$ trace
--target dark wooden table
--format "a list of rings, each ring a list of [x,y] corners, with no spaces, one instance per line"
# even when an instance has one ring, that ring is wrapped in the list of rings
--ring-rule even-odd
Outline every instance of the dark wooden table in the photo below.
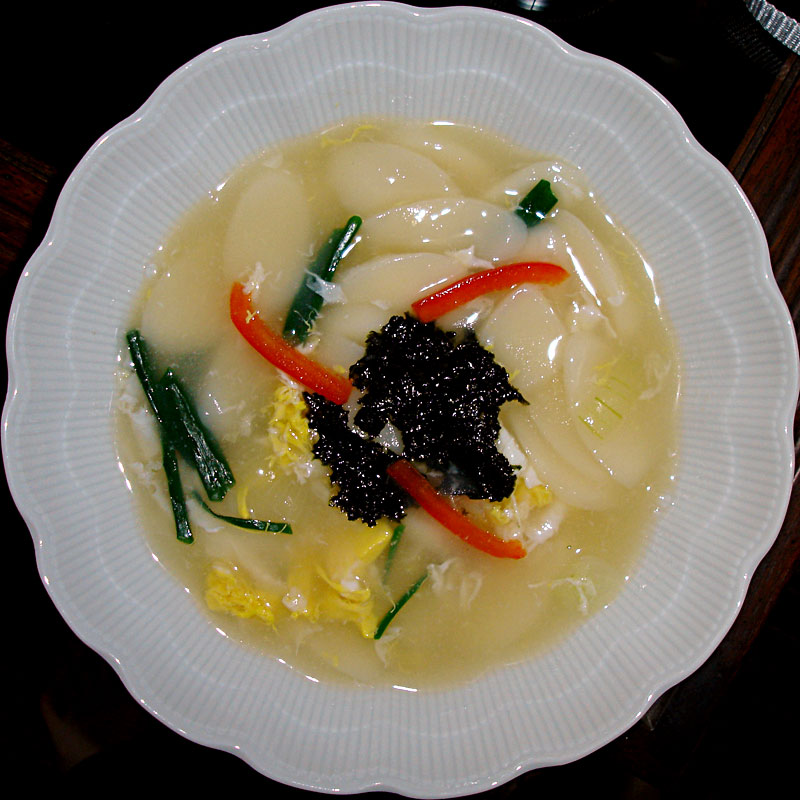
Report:
[[[589,790],[608,797],[740,796],[751,783],[762,790],[792,779],[800,711],[796,682],[800,640],[797,623],[800,606],[800,497],[796,487],[778,539],[756,572],[738,619],[706,665],[660,698],[640,722],[622,737],[577,763],[533,772],[488,794],[507,795],[554,789],[569,796]],[[800,293],[800,60],[760,30],[739,0],[684,0],[652,5],[646,26],[636,0],[606,0],[539,3],[519,2],[482,3],[538,20],[576,46],[623,63],[649,81],[677,107],[703,146],[729,167],[751,201],[766,231],[776,279],[797,323]],[[141,7],[128,19],[81,19],[79,10],[40,20],[30,12],[7,23],[2,65],[6,80],[0,135],[0,272],[6,313],[21,270],[44,234],[61,187],[80,157],[104,131],[136,109],[164,77],[200,51],[233,36],[267,30],[318,4],[296,2],[290,10],[223,14],[190,22],[165,14],[150,18]],[[35,788],[110,789],[126,782],[132,789],[155,788],[210,794],[214,790],[299,795],[262,777],[232,756],[191,743],[157,722],[128,695],[110,667],[68,629],[47,597],[36,570],[30,536],[3,483],[6,555],[3,567],[4,649],[1,749],[6,776],[22,776]],[[797,3],[777,3],[784,11],[797,16]]]

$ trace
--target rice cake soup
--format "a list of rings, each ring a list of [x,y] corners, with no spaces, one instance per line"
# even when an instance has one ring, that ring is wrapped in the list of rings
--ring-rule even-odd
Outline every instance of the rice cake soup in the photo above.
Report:
[[[119,458],[157,559],[181,581],[220,631],[313,677],[420,688],[451,684],[542,651],[610,602],[632,572],[658,510],[668,504],[674,474],[680,360],[644,256],[587,187],[581,170],[557,158],[527,151],[488,131],[459,124],[370,119],[351,121],[259,154],[200,200],[169,234],[146,267],[151,274],[131,321],[132,337],[120,371],[116,421]],[[243,529],[241,520],[270,522],[264,529]]]

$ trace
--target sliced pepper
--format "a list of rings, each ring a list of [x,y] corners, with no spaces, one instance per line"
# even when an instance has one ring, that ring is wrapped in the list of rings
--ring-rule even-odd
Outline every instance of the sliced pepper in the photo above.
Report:
[[[439,494],[424,476],[407,460],[399,459],[391,464],[387,471],[390,477],[403,489],[431,516],[466,543],[492,556],[518,559],[526,556],[527,552],[518,540],[505,540],[477,526],[462,513],[444,496]]]
[[[429,322],[470,301],[491,292],[507,289],[521,283],[533,283],[551,285],[556,285],[565,280],[569,273],[561,267],[547,262],[520,262],[480,271],[453,282],[412,304],[412,311],[421,322]]]
[[[252,309],[250,297],[241,283],[237,282],[233,285],[230,296],[230,315],[232,322],[248,343],[269,362],[311,391],[317,393],[340,406],[346,402],[353,388],[349,378],[334,373],[289,345],[281,336],[273,331],[260,317],[259,313]]]

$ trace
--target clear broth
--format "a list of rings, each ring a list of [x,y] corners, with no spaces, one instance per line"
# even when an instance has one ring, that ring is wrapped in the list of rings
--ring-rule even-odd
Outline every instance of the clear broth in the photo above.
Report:
[[[270,449],[271,397],[281,382],[277,372],[243,342],[227,317],[230,284],[260,262],[266,276],[254,300],[264,317],[280,322],[313,250],[353,212],[325,176],[331,152],[351,141],[397,144],[437,163],[461,195],[481,197],[486,188],[530,164],[562,161],[516,147],[495,134],[469,127],[371,119],[352,121],[258,155],[205,197],[178,224],[152,258],[154,277],[146,286],[130,327],[139,327],[161,364],[175,364],[224,449],[238,482],[216,511],[291,522],[293,536],[246,532],[225,525],[190,505],[196,541],[190,547],[175,540],[152,419],[129,372],[120,373],[120,412],[117,417],[118,457],[132,488],[150,544],[160,563],[180,580],[219,631],[315,678],[418,688],[437,687],[471,679],[491,667],[527,658],[549,647],[611,602],[634,570],[657,511],[667,503],[674,473],[679,365],[677,349],[642,254],[585,187],[560,204],[585,225],[613,263],[635,312],[635,330],[617,334],[628,355],[642,362],[655,353],[659,364],[658,391],[625,421],[646,444],[648,463],[633,486],[614,484],[615,502],[607,509],[589,510],[567,503],[550,537],[544,535],[521,561],[492,558],[463,544],[416,508],[403,521],[406,531],[384,582],[385,548],[374,562],[357,565],[349,574],[371,590],[372,611],[362,620],[367,629],[432,564],[435,572],[397,616],[381,641],[374,641],[355,620],[291,615],[289,576],[298,563],[323,565],[329,577],[340,550],[352,550],[352,537],[375,534],[329,505],[331,490],[324,467],[317,461],[308,480],[300,482],[295,471],[276,465]],[[207,575],[220,564],[274,601],[276,624],[207,609],[205,598]],[[231,241],[231,230],[248,218],[241,199],[261,181],[279,183],[289,174],[287,199],[264,209],[266,232],[256,233],[252,244]],[[317,325],[321,340],[314,353],[330,367],[348,367],[358,346],[335,333],[345,304],[326,305]],[[381,255],[380,242],[366,236],[344,259],[336,277],[345,283],[347,273]],[[576,290],[559,299],[554,288],[550,296],[570,335],[580,318]],[[478,326],[500,306],[502,300],[474,306]],[[537,384],[537,401],[544,410],[551,402],[548,378]],[[269,239],[283,232],[278,256],[271,260]],[[463,314],[447,320],[455,326],[471,320]],[[186,470],[184,486],[200,486]],[[293,217],[300,218],[299,231],[289,230]],[[500,421],[519,412],[506,407]],[[392,306],[389,285],[383,306]],[[493,347],[501,364],[503,348]],[[293,215],[293,203],[305,211]]]

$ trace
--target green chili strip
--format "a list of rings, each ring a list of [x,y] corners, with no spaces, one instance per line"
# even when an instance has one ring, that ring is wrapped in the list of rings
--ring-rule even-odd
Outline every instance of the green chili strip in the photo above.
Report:
[[[304,342],[307,338],[323,304],[323,297],[312,288],[317,278],[330,282],[341,260],[352,245],[356,233],[362,222],[361,217],[353,216],[347,222],[344,228],[334,230],[326,242],[319,250],[314,260],[309,266],[301,284],[290,306],[283,329],[283,338],[294,345]]]
[[[394,530],[388,546],[386,559],[384,567],[384,582],[388,574],[394,558],[395,552],[405,529],[405,526],[401,524],[397,526]]]
[[[202,481],[208,497],[214,501],[222,500],[230,487],[234,484],[234,477],[213,435],[203,424],[187,393],[179,383],[171,369],[167,369],[156,388],[157,401],[162,407],[163,422],[173,443],[188,462],[194,465]]]
[[[528,228],[533,227],[543,220],[557,203],[557,198],[552,191],[548,180],[540,180],[536,184],[522,200],[514,211],[525,223]]]
[[[175,451],[166,435],[162,430],[161,435],[163,467],[166,475],[167,483],[176,530],[177,539],[190,545],[194,540],[189,521],[179,468]]]
[[[413,584],[381,620],[378,624],[373,638],[376,640],[380,639],[388,626],[397,614],[422,585],[428,576],[427,571]]]
[[[290,523],[266,521],[257,519],[236,517],[220,514],[216,512],[207,505],[198,492],[193,491],[192,495],[208,513],[216,518],[235,526],[245,529],[278,533],[292,534],[293,533]]]

